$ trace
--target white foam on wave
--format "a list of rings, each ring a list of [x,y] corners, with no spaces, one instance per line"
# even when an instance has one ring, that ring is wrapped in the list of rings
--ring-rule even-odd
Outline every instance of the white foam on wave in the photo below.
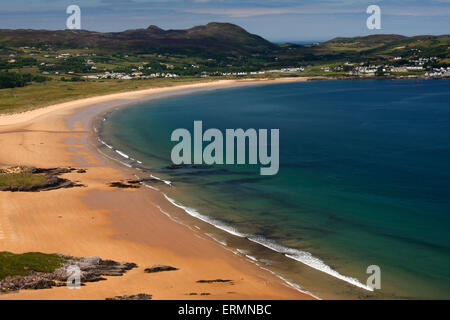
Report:
[[[127,159],[137,163],[140,164],[142,164],[142,162],[138,160],[131,157],[125,153],[119,150],[115,149],[114,148],[114,147],[108,144],[104,141],[99,138],[97,138],[99,142],[108,148],[115,151],[117,153],[121,156]],[[132,167],[130,165],[126,164],[124,164],[128,167]],[[123,164],[125,163],[118,161]],[[136,168],[139,170],[141,169]]]
[[[262,266],[258,263],[256,263],[257,266],[266,271],[267,271],[283,281],[287,286],[291,287],[300,292],[308,295],[318,300],[322,300],[321,298],[304,289],[299,285],[288,280],[282,276],[269,269]]]
[[[110,149],[112,149],[114,148],[102,140],[100,139],[98,139],[99,142],[104,145]]]
[[[159,189],[155,187],[149,185],[144,182],[141,181],[140,184],[147,188],[151,189],[152,190],[159,191]],[[138,175],[134,174],[134,176],[137,178],[135,179],[141,180],[141,179]]]
[[[223,223],[205,216],[201,214],[197,211],[194,209],[187,207],[184,206],[178,203],[174,200],[169,197],[164,193],[163,192],[164,197],[171,203],[175,206],[183,210],[190,215],[211,225],[212,225],[217,228],[224,231],[236,236],[242,238],[246,237],[247,235],[240,233],[235,229]]]
[[[172,182],[171,181],[162,179],[151,174],[150,173],[150,177],[153,179],[163,182],[168,185],[171,186],[172,186]]]
[[[266,265],[270,265],[268,266],[275,265],[278,263],[275,261],[271,260],[262,258],[262,259],[259,260],[265,264]]]
[[[130,157],[126,154],[119,150],[116,150],[114,151],[123,157],[127,159],[130,159]]]
[[[121,164],[130,168],[132,168],[132,166],[131,165],[124,162],[120,161],[119,160],[109,156],[103,152],[99,149],[97,149],[98,152],[104,156],[108,158]]]
[[[308,252],[283,246],[276,243],[268,240],[264,238],[260,237],[252,236],[247,238],[251,241],[257,243],[267,248],[283,254],[287,257],[307,265],[313,268],[358,287],[369,291],[373,291],[373,288],[361,283],[358,279],[342,275],[327,265],[321,260]]]
[[[257,261],[259,260],[256,257],[249,255],[250,252],[246,250],[242,249],[236,248],[236,251],[241,254],[248,258],[249,259],[256,262]]]
[[[257,261],[259,260],[255,257],[247,254],[246,256],[245,254],[246,257],[253,261]]]
[[[179,224],[186,225],[182,223],[182,222],[175,218],[167,212],[160,207],[159,205],[155,205],[159,210],[159,211],[165,215],[170,219],[175,222]]]
[[[206,234],[206,235],[215,241],[219,243],[224,246],[228,246],[227,245],[226,241],[223,241],[216,238],[213,234],[207,233]]]
[[[159,191],[159,189],[155,187],[148,185],[143,182],[141,182],[141,186],[142,184],[143,186],[152,190]]]
[[[249,252],[246,250],[241,249],[237,248],[236,250],[240,253],[244,255],[248,254]]]
[[[374,289],[361,283],[358,279],[342,275],[327,265],[321,260],[308,252],[286,247],[261,237],[247,235],[239,232],[235,229],[223,223],[205,216],[194,209],[181,205],[163,193],[164,197],[175,206],[182,209],[190,215],[233,235],[243,238],[244,237],[251,241],[259,244],[267,248],[277,252],[282,253],[287,257],[307,265],[313,268],[358,287],[370,291]],[[238,251],[236,253],[242,253]]]

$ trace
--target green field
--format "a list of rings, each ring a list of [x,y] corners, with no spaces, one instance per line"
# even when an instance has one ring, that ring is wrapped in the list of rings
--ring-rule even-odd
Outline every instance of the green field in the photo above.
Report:
[[[168,78],[141,80],[94,80],[79,82],[50,81],[42,83],[33,83],[29,86],[4,89],[0,89],[0,113],[16,113],[71,100],[85,98],[93,96],[118,92],[133,91],[131,90],[172,86],[179,84],[186,84],[198,82],[207,82],[215,79],[196,78],[184,77],[182,78]]]

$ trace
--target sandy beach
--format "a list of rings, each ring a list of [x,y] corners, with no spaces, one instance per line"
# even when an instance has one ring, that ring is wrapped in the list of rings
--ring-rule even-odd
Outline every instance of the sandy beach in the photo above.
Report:
[[[164,200],[158,192],[143,188],[130,190],[111,188],[109,182],[133,178],[132,172],[103,156],[97,151],[92,123],[96,116],[113,108],[147,99],[188,92],[238,86],[293,81],[306,81],[306,78],[288,78],[275,80],[226,80],[113,94],[63,103],[19,114],[0,116],[0,168],[21,165],[43,168],[62,167],[86,168],[86,173],[71,172],[62,176],[85,186],[83,187],[40,192],[0,192],[0,251],[19,253],[34,251],[75,256],[98,256],[104,259],[135,263],[139,266],[120,277],[107,277],[106,281],[90,283],[78,290],[69,290],[65,287],[41,290],[24,290],[14,293],[0,295],[0,299],[103,299],[120,295],[144,293],[151,294],[154,299],[311,299],[313,298],[288,286],[277,277],[224,248],[198,231],[173,221],[159,210],[159,204]],[[157,264],[175,266],[179,271],[152,274],[145,273],[144,269]],[[197,280],[228,279],[233,283],[197,283]]]

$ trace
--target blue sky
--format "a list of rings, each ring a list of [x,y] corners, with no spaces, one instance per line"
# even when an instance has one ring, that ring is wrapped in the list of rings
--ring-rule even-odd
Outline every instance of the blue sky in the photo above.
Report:
[[[0,28],[64,29],[67,16],[66,7],[71,4],[79,5],[82,12],[82,29],[99,31],[120,31],[128,29],[144,28],[152,24],[167,29],[183,29],[213,21],[234,23],[246,28],[249,32],[258,34],[272,41],[318,41],[327,40],[337,36],[351,36],[381,33],[393,33],[407,35],[430,34],[450,34],[450,0],[320,0],[312,1],[288,0],[124,0],[0,0]],[[382,15],[381,30],[368,30],[366,26],[367,13],[366,8],[373,3],[380,6]]]

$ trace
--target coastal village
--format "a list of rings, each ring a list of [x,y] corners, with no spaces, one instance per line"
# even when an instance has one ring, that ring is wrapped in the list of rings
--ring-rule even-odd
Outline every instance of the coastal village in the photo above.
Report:
[[[434,56],[428,57],[416,57],[421,51],[413,52],[410,57],[396,56],[382,63],[375,63],[368,61],[357,62],[352,61],[329,63],[325,65],[316,65],[310,64],[273,69],[255,70],[247,70],[242,66],[229,64],[224,67],[217,64],[219,70],[215,70],[216,59],[210,58],[205,62],[200,60],[189,64],[184,61],[168,54],[156,54],[149,56],[144,56],[125,54],[118,59],[112,60],[100,53],[92,52],[87,48],[79,52],[52,52],[51,47],[38,48],[37,47],[19,47],[20,56],[18,60],[19,54],[8,54],[7,66],[12,68],[26,56],[33,60],[26,66],[36,69],[44,76],[51,76],[66,80],[64,76],[69,76],[72,81],[86,79],[105,80],[109,79],[126,80],[133,80],[157,78],[176,78],[185,76],[202,77],[255,77],[280,75],[346,77],[394,77],[399,76],[410,77],[443,78],[450,77],[450,66],[439,66],[439,58]],[[75,66],[70,70],[70,65]]]
[[[397,62],[402,61],[403,57],[395,57],[392,64],[371,64],[368,62],[350,62],[348,61],[343,64],[338,64],[331,66],[326,66],[320,67],[320,71],[325,75],[332,73],[342,73],[342,75],[355,76],[363,77],[368,76],[415,75],[421,75],[432,78],[441,78],[450,77],[450,67],[427,67],[427,63],[438,62],[438,57],[426,57],[407,60],[406,64],[399,65]],[[146,67],[142,65],[132,69],[130,73],[116,72],[112,70],[104,70],[99,74],[97,68],[93,60],[87,59],[86,66],[91,66],[91,72],[95,72],[95,74],[83,75],[84,78],[93,79],[120,79],[124,80],[158,78],[173,78],[183,76],[173,72],[153,72],[149,74],[143,70],[152,70],[152,67]],[[316,69],[311,65],[291,67],[277,69],[254,71],[222,72],[218,71],[201,71],[199,65],[191,65],[192,68],[199,70],[196,76],[204,77],[217,76],[250,76],[280,74],[301,74]],[[57,58],[67,58],[71,55],[65,54],[61,54]],[[174,65],[164,64],[167,69],[174,69]],[[69,71],[68,74],[75,73]],[[91,55],[95,56],[95,53]]]

